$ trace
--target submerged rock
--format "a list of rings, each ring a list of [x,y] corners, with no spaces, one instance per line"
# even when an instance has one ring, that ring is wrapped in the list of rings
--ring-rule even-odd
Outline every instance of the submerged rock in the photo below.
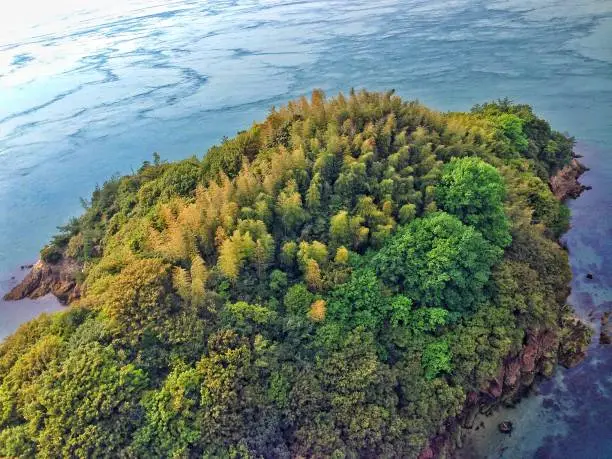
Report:
[[[479,400],[477,392],[469,392],[466,402],[466,407],[464,411],[465,415],[462,425],[464,428],[469,429],[473,428],[476,417],[479,412]]]
[[[457,429],[454,434],[455,447],[460,450],[463,446],[463,436],[461,428],[457,428]]]
[[[590,326],[575,317],[568,317],[564,324],[564,332],[560,342],[558,355],[559,363],[567,368],[572,368],[582,361],[586,356],[586,352],[590,343],[593,332]]]
[[[498,426],[499,431],[502,433],[506,434],[510,434],[513,430],[513,426],[512,422],[508,421],[502,421]]]
[[[600,338],[599,340],[600,344],[605,345],[612,344],[612,325],[609,320],[610,312],[605,312],[602,316],[600,320],[601,327],[600,334]]]

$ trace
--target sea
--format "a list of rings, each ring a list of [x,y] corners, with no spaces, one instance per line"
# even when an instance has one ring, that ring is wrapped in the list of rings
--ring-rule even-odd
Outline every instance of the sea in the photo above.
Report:
[[[570,300],[578,315],[597,328],[601,314],[612,309],[612,73],[612,0],[211,0],[207,1],[149,0],[56,0],[52,2],[22,0],[5,4],[0,19],[0,293],[5,292],[28,271],[19,267],[35,262],[39,250],[62,224],[82,211],[81,202],[109,177],[134,171],[157,151],[165,161],[205,154],[210,146],[265,117],[270,108],[320,88],[330,95],[356,88],[394,90],[405,99],[416,99],[439,110],[468,110],[475,104],[502,97],[529,104],[555,128],[577,137],[577,150],[591,169],[582,180],[594,188],[572,203],[572,228],[565,236],[574,275]],[[483,420],[484,426],[467,437],[463,456],[478,458],[612,458],[612,347],[601,346],[596,333],[585,363],[571,370],[561,370],[515,409]],[[52,297],[0,304],[0,340],[26,320],[61,308]],[[501,435],[496,428],[498,418],[513,420],[513,435]]]

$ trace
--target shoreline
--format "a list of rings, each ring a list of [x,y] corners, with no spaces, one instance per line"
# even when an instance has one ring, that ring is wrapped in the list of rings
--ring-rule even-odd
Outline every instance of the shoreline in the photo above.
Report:
[[[526,332],[525,343],[517,355],[509,355],[504,360],[497,376],[489,381],[489,385],[468,394],[463,410],[455,417],[446,420],[443,425],[443,432],[429,440],[428,446],[420,452],[419,459],[434,459],[443,453],[459,459],[478,459],[493,454],[501,458],[508,446],[503,446],[504,440],[512,435],[526,437],[533,431],[525,428],[525,420],[537,415],[536,407],[545,403],[538,395],[542,385],[561,378],[563,373],[583,363],[595,340],[597,328],[585,321],[574,310],[572,314],[576,324],[582,324],[594,332],[587,347],[573,354],[577,357],[571,365],[565,366],[561,354],[561,342],[545,330],[541,333]],[[549,187],[558,200],[567,204],[580,198],[582,194],[593,187],[581,184],[580,179],[590,168],[581,160],[585,156],[574,153],[571,162],[549,179]],[[571,304],[572,287],[576,273],[572,271],[572,279],[567,287],[566,304]],[[499,428],[499,423],[509,421],[514,425],[510,433],[502,433]],[[572,228],[571,223],[568,231],[561,236],[557,242],[560,248],[566,250],[564,239]],[[547,356],[552,350],[555,354],[552,370]],[[489,448],[488,454],[484,454],[485,445],[496,444],[494,452]],[[552,432],[547,431],[539,436],[540,441]],[[568,252],[571,267],[571,253]],[[520,405],[522,409],[516,409]]]
[[[498,421],[514,418],[505,415],[515,409],[504,406],[507,402],[525,405],[529,399],[533,404],[536,399],[530,393],[537,391],[542,382],[545,364],[550,361],[544,356],[549,339],[544,335],[530,334],[520,353],[516,356],[509,356],[504,360],[498,377],[490,381],[490,385],[468,395],[464,411],[458,417],[447,420],[444,424],[449,428],[444,433],[430,440],[430,445],[420,457],[426,458],[437,457],[437,453],[447,450],[461,458],[469,458],[476,457],[474,444],[485,441],[487,436],[506,438],[497,429]],[[10,279],[2,280],[6,276],[0,275],[0,287],[1,305],[12,303],[18,308],[28,303],[32,303],[45,309],[26,308],[35,315],[22,320],[8,333],[4,335],[0,329],[0,341],[17,329],[19,325],[44,312],[55,312],[62,309],[62,303],[69,305],[71,298],[64,302],[52,293],[60,280],[66,285],[66,273],[70,274],[75,265],[69,258],[55,265],[39,261],[34,264],[22,265],[22,269],[9,273]],[[571,164],[557,174],[568,176],[569,189],[580,188],[580,192],[591,188],[580,184],[578,180],[583,173],[589,170],[574,158]],[[533,368],[526,370],[523,375],[521,366],[530,346],[537,348],[537,357],[534,357]],[[511,372],[508,367],[517,367],[511,378],[520,381],[506,390],[505,380]],[[24,296],[5,301],[4,296],[14,291],[21,292]],[[520,378],[530,376],[530,382],[524,383]],[[560,373],[558,367],[552,377],[557,378]],[[568,197],[577,198],[570,194],[559,199],[564,200]],[[513,421],[519,427],[522,421]],[[567,174],[568,169],[575,173]],[[32,293],[37,299],[31,299]],[[493,428],[495,432],[486,432]],[[0,308],[0,316],[4,312]]]
[[[566,457],[572,457],[579,452],[586,457],[605,457],[595,455],[589,456],[588,451],[606,448],[605,444],[595,444],[593,439],[606,437],[606,427],[586,420],[593,418],[593,412],[606,412],[606,401],[611,395],[603,382],[612,369],[609,346],[600,343],[599,334],[601,316],[612,309],[612,303],[606,296],[605,257],[605,250],[592,243],[600,228],[589,220],[597,221],[595,209],[605,208],[605,183],[611,178],[600,166],[605,165],[605,149],[587,144],[577,143],[576,150],[585,155],[579,158],[588,166],[581,178],[584,182],[583,190],[590,190],[593,185],[595,192],[581,195],[579,200],[571,199],[567,202],[572,212],[570,228],[561,238],[562,245],[568,248],[572,272],[571,291],[566,302],[572,305],[576,318],[594,330],[585,360],[575,367],[568,369],[559,366],[551,378],[539,381],[514,407],[499,406],[488,416],[480,416],[473,429],[464,431],[464,446],[455,452],[458,459],[477,459],[489,457],[504,459],[529,456],[546,457],[558,457],[560,451],[565,451]],[[500,433],[497,425],[503,421],[512,421],[514,428],[510,435]],[[594,272],[594,280],[586,277]],[[585,235],[592,237],[585,241]]]
[[[1,298],[6,301],[18,301],[26,298],[37,299],[52,294],[62,305],[66,305],[79,298],[81,293],[77,278],[83,267],[81,263],[74,259],[66,256],[62,252],[60,260],[51,262],[39,260],[32,265],[24,265],[30,268],[26,275]]]
[[[52,313],[63,310],[66,306],[62,306],[55,296],[48,294],[34,300],[29,298],[18,300],[5,300],[4,295],[21,282],[28,274],[31,269],[21,269],[18,267],[14,270],[0,273],[0,342],[12,334],[23,324],[33,319],[43,313]],[[29,262],[21,266],[29,266]]]

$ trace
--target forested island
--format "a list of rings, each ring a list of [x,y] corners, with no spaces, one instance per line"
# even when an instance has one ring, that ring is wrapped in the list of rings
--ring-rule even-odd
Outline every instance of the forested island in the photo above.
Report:
[[[41,252],[41,260],[23,283],[7,296],[13,299],[52,292],[71,307],[60,313],[42,316],[26,324],[0,345],[0,456],[81,457],[433,457],[450,455],[477,414],[499,404],[512,404],[541,376],[552,376],[557,364],[574,365],[584,353],[591,331],[574,318],[566,300],[571,276],[567,254],[557,241],[569,224],[569,212],[561,198],[574,194],[580,166],[573,158],[574,139],[555,131],[528,106],[504,100],[479,105],[466,113],[441,113],[392,93],[353,92],[327,100],[319,90],[309,100],[302,98],[270,112],[266,120],[211,148],[205,156],[167,164],[157,156],[131,175],[111,179],[94,192],[81,217],[71,220]]]

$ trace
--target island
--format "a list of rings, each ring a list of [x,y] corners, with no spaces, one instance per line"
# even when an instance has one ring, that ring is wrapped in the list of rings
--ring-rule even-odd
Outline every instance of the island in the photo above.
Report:
[[[574,139],[554,130],[528,106],[504,99],[475,106],[470,112],[439,112],[389,92],[352,91],[329,99],[319,89],[304,97],[272,110],[266,119],[211,148],[205,156],[168,164],[157,155],[133,174],[111,179],[94,191],[81,216],[68,222],[41,252],[41,260],[7,298],[16,299],[53,293],[68,306],[64,311],[32,320],[0,344],[0,457],[404,457],[421,459],[452,455],[480,413],[518,401],[539,378],[552,376],[557,365],[574,366],[583,357],[592,333],[566,304],[571,276],[567,252],[557,241],[569,226],[569,211],[563,200],[582,191],[577,179],[584,168],[573,155]]]

